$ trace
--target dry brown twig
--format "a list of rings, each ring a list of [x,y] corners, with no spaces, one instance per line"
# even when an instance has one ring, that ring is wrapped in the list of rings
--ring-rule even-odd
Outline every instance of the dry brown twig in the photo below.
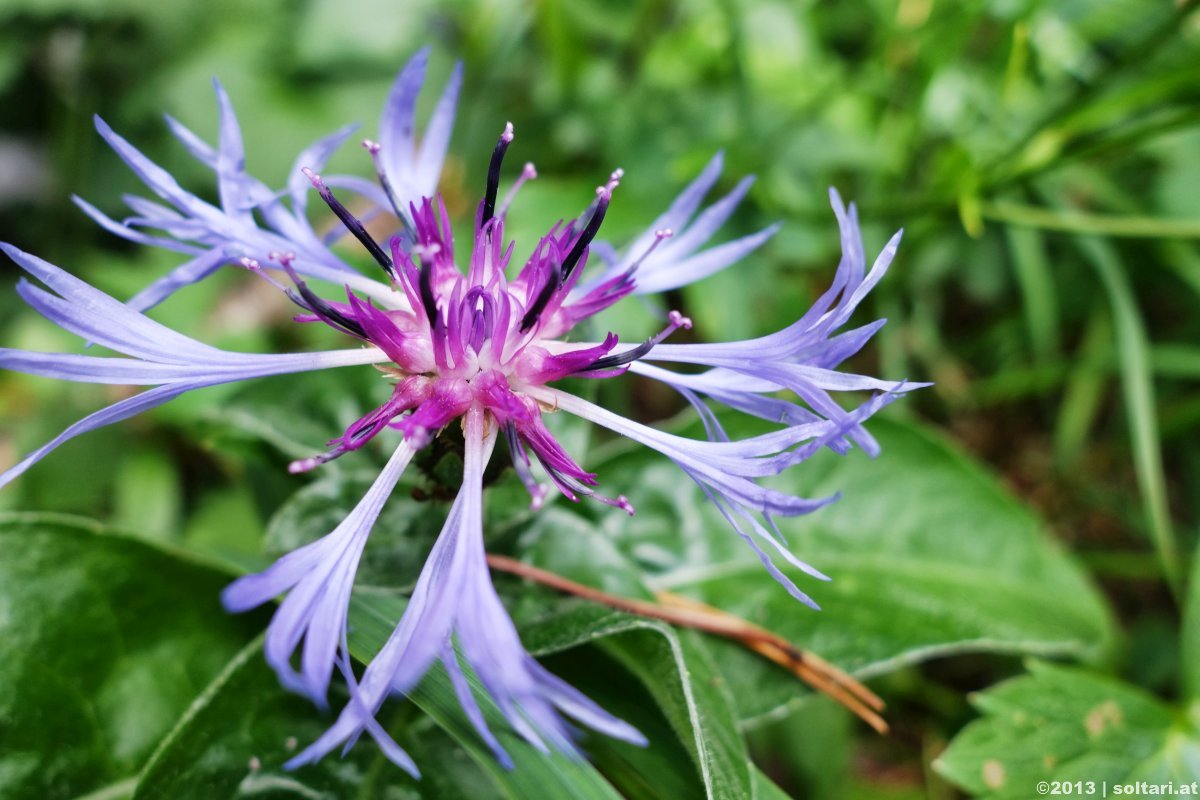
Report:
[[[788,670],[814,689],[833,698],[881,734],[888,732],[888,725],[880,714],[886,704],[859,681],[812,653],[801,650],[780,636],[736,616],[681,595],[663,591],[655,592],[656,602],[619,597],[570,580],[559,575],[504,556],[489,554],[486,559],[491,567],[606,606],[640,616],[658,619],[678,626],[692,628],[731,639]]]

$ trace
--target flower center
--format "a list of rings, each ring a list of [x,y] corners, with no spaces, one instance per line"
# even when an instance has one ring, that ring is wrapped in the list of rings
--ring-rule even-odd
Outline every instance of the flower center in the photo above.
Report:
[[[505,433],[516,470],[538,504],[544,493],[528,472],[531,452],[561,491],[572,498],[585,494],[631,511],[623,498],[609,499],[594,494],[595,477],[578,466],[545,429],[540,405],[528,391],[568,376],[602,378],[618,375],[679,327],[690,327],[690,321],[673,311],[663,332],[642,344],[617,350],[618,338],[610,333],[601,344],[573,344],[561,338],[577,324],[632,292],[634,267],[585,291],[578,287],[579,278],[623,172],[617,169],[581,216],[568,223],[558,223],[541,239],[517,276],[508,278],[514,244],[503,245],[504,216],[513,193],[496,209],[502,161],[514,137],[511,123],[506,125],[491,155],[484,194],[477,211],[471,255],[465,274],[456,263],[448,214],[441,197],[430,197],[401,209],[385,180],[381,184],[405,230],[383,249],[315,171],[303,171],[319,194],[385,273],[395,297],[382,309],[346,289],[347,303],[326,301],[313,292],[292,268],[293,255],[273,253],[269,257],[287,273],[296,289],[281,287],[305,311],[297,320],[322,322],[382,350],[394,365],[381,369],[396,382],[389,400],[355,422],[322,454],[292,463],[292,472],[305,471],[362,446],[387,427],[399,429],[414,447],[422,447],[436,432],[472,408],[484,411]],[[363,143],[378,165],[381,146],[369,141]],[[671,231],[658,232],[650,251]],[[535,174],[527,165],[518,184]],[[242,262],[262,274],[256,261]]]

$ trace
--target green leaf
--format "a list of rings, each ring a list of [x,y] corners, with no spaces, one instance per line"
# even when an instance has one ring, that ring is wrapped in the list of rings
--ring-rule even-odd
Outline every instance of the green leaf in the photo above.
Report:
[[[803,519],[780,521],[798,555],[833,578],[827,585],[793,570],[789,574],[824,607],[819,613],[803,608],[764,572],[759,561],[671,464],[627,453],[597,470],[616,489],[625,490],[640,512],[632,520],[604,517],[604,529],[628,558],[657,573],[653,586],[687,593],[765,627],[860,676],[873,675],[936,656],[972,652],[1056,655],[1088,659],[1100,658],[1111,641],[1111,622],[1101,598],[1078,567],[1047,534],[1043,524],[970,459],[919,427],[878,419],[870,424],[884,450],[874,461],[855,451],[842,458],[826,451],[790,472],[777,486],[813,497],[842,492],[842,500]],[[802,697],[797,683],[788,673],[734,646],[716,642],[713,646],[744,721],[793,707]]]
[[[677,735],[673,726],[646,685],[601,645],[578,647],[542,658],[547,667],[614,715],[632,725],[648,739],[649,747],[639,747],[595,733],[588,733],[580,743],[589,759],[627,800],[657,800],[664,797],[704,798],[707,793],[691,749]],[[605,642],[622,640],[627,633],[601,639]],[[656,635],[648,631],[645,636],[652,638]]]
[[[339,370],[295,376],[283,393],[277,383],[265,381],[240,385],[231,390],[231,396],[218,406],[206,403],[194,413],[209,435],[221,436],[221,445],[228,447],[241,442],[267,445],[277,455],[289,459],[305,457],[324,451],[327,440],[341,433],[362,414],[362,409],[379,402],[387,396],[387,388],[374,371]],[[277,459],[280,467],[285,466],[283,459]]]
[[[738,729],[734,703],[704,639],[694,632],[677,630],[664,623],[612,611],[590,604],[568,600],[557,613],[548,614],[533,623],[521,626],[522,638],[533,653],[541,656],[591,641],[637,679],[670,726],[665,732],[683,744],[706,798],[753,797],[752,767],[746,745]],[[614,713],[618,713],[618,691],[604,686],[592,698]],[[668,744],[651,737],[650,749]]]
[[[294,772],[283,771],[282,765],[303,745],[318,737],[330,721],[328,714],[321,716],[308,701],[284,690],[264,661],[261,636],[244,648],[193,704],[148,763],[139,780],[134,800],[203,800],[216,797],[243,798],[263,795],[309,800],[318,797],[375,797],[415,799],[436,796],[421,791],[428,787],[387,763],[379,751],[370,747],[355,747],[346,758],[330,757],[312,767]],[[467,764],[458,764],[455,769],[461,772]]]
[[[745,743],[738,729],[734,703],[710,653],[701,637],[693,631],[677,631],[663,623],[655,623],[642,631],[604,639],[602,646],[642,681],[670,722],[675,734],[687,747],[699,772],[708,798],[740,798],[753,796],[752,766]]]
[[[1105,781],[1111,796],[1114,785],[1146,781],[1153,784],[1190,783],[1200,772],[1200,731],[1167,706],[1138,688],[1076,668],[1036,662],[1030,664],[1030,674],[1005,682],[976,697],[973,702],[985,716],[967,726],[933,764],[937,771],[975,796],[991,798],[1027,798],[1035,795],[1038,781],[1094,781],[1098,796]]]
[[[760,800],[790,800],[789,795],[780,788],[758,768],[753,768],[752,775],[754,796]]]
[[[137,771],[195,697],[261,625],[261,617],[230,617],[219,605],[218,594],[228,577],[208,567],[130,538],[106,533],[101,527],[68,517],[31,514],[0,515],[0,635],[6,656],[0,660],[0,796],[7,798],[68,798],[123,782]]]

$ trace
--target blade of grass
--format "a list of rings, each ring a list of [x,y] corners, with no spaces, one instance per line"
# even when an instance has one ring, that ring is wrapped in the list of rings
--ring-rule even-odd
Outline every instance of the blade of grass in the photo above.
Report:
[[[1013,367],[991,375],[978,377],[972,382],[970,393],[971,401],[982,407],[1006,403],[1056,391],[1065,385],[1070,389],[1069,380],[1090,373],[1105,379],[1115,374],[1118,367],[1118,358],[1106,348],[1112,337],[1111,327],[1105,327],[1102,335],[1097,335],[1095,345],[1088,348],[1081,348],[1080,353],[1068,359],[1062,358],[1030,367]],[[1200,380],[1200,347],[1183,344],[1166,344],[1152,347],[1150,354],[1155,378],[1193,381]]]
[[[1200,347],[1181,344],[1158,345],[1153,349],[1152,354],[1156,374],[1166,377],[1172,377],[1188,379],[1195,379],[1200,378]]]
[[[1130,194],[1126,185],[1100,170],[1071,170],[1069,185],[1059,184],[1058,197],[1066,190],[1075,195],[1088,197],[1093,207],[1104,208],[1123,216],[1135,217],[1144,207]],[[1159,239],[1147,241],[1147,245],[1157,250],[1157,261],[1165,266],[1193,291],[1200,296],[1200,259],[1194,239]]]
[[[1009,202],[991,202],[980,205],[981,214],[986,218],[1019,226],[1067,232],[1111,236],[1164,239],[1200,238],[1200,219],[1166,219],[1141,216],[1107,215],[1068,212]]]
[[[1190,703],[1188,710],[1194,724],[1200,721],[1200,544],[1198,544],[1193,559],[1182,623],[1181,640],[1181,663],[1184,667],[1181,677],[1181,688],[1183,697]]]
[[[1048,110],[983,173],[988,177],[984,185],[995,187],[1023,174],[1029,173],[1031,167],[1047,164],[1045,157],[1051,153],[1044,143],[1056,140],[1057,136],[1054,127],[1084,109],[1104,90],[1116,84],[1115,77],[1131,65],[1143,62],[1149,53],[1153,53],[1178,34],[1191,14],[1200,7],[1200,0],[1182,0],[1143,36],[1122,48],[1120,52],[1105,59],[1095,73],[1079,83],[1074,92]]]
[[[1067,382],[1054,430],[1054,449],[1056,461],[1060,469],[1067,470],[1073,467],[1081,457],[1087,437],[1095,422],[1106,388],[1108,372],[1094,368],[1096,361],[1107,357],[1113,334],[1111,322],[1106,309],[1099,306],[1094,308],[1086,327],[1083,339]]]
[[[1053,360],[1060,351],[1057,296],[1042,236],[1038,231],[1008,225],[1006,233],[1018,282],[1020,287],[1034,360],[1038,363],[1047,363]]]
[[[1133,292],[1115,249],[1107,241],[1091,237],[1079,237],[1076,241],[1087,259],[1094,267],[1108,296],[1113,316],[1123,392],[1132,442],[1134,465],[1148,525],[1168,584],[1176,596],[1180,596],[1182,575],[1179,553],[1168,509],[1165,477],[1159,435],[1149,343]]]

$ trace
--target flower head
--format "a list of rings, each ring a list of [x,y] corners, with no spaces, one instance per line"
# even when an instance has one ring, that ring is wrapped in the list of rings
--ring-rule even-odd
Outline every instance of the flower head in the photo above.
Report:
[[[835,499],[797,497],[760,484],[826,446],[842,454],[856,444],[873,454],[878,448],[861,423],[914,385],[840,373],[835,368],[864,345],[882,322],[842,332],[849,317],[886,270],[898,246],[898,233],[868,269],[855,211],[830,192],[844,253],[830,290],[790,327],[758,339],[720,344],[669,344],[667,337],[692,323],[676,310],[667,315],[660,333],[645,342],[625,343],[612,333],[593,343],[570,338],[578,324],[631,294],[673,289],[722,270],[767,240],[775,227],[716,247],[703,247],[749,189],[749,179],[702,212],[702,200],[720,176],[720,155],[622,255],[597,239],[623,173],[614,171],[579,217],[552,226],[518,270],[503,227],[516,187],[537,174],[528,164],[503,201],[498,194],[506,155],[515,138],[507,123],[492,153],[467,259],[457,260],[447,209],[436,192],[461,78],[456,68],[417,147],[413,118],[427,60],[422,51],[400,73],[385,108],[377,141],[365,140],[379,183],[317,172],[352,129],[345,128],[304,151],[280,193],[245,173],[240,132],[229,99],[219,85],[220,139],[215,150],[173,120],[168,123],[187,149],[218,176],[219,207],[195,198],[99,119],[98,131],[165,204],[130,197],[135,216],[117,223],[83,200],[76,202],[106,228],[135,241],[189,253],[191,259],[124,304],[11,244],[4,251],[46,289],[22,280],[17,291],[37,312],[82,338],[125,354],[115,357],[0,350],[0,367],[70,380],[154,387],[87,417],[1,475],[1,486],[74,435],[126,418],[194,388],[282,373],[373,363],[390,379],[390,393],[316,453],[289,465],[292,472],[310,471],[379,437],[399,439],[388,463],[353,512],[330,533],[227,587],[223,598],[229,610],[246,610],[284,595],[267,632],[266,657],[285,685],[323,705],[335,668],[344,673],[352,698],[329,730],[291,762],[307,763],[366,732],[378,740],[393,761],[416,774],[417,768],[374,719],[389,693],[409,691],[436,660],[445,665],[466,714],[502,762],[510,763],[464,675],[468,666],[512,727],[541,750],[574,751],[568,718],[615,737],[641,743],[641,735],[547,671],[527,654],[489,579],[483,546],[482,511],[483,472],[500,438],[536,509],[552,488],[573,501],[586,497],[634,514],[629,498],[599,494],[600,479],[577,462],[545,425],[546,414],[565,411],[638,441],[668,456],[697,484],[786,589],[803,602],[816,606],[774,563],[779,557],[820,579],[823,575],[791,554],[775,518],[806,513]],[[451,425],[462,427],[464,451],[463,482],[398,626],[360,677],[351,668],[346,640],[347,610],[359,560],[380,511],[413,456]],[[278,287],[298,307],[297,322],[330,326],[356,345],[346,350],[276,355],[235,354],[204,345],[147,318],[143,311],[224,264],[241,265]],[[709,433],[707,441],[680,437],[634,422],[553,385],[567,376],[610,380],[630,370],[673,387],[696,408]],[[377,280],[356,272],[308,223],[308,189],[315,191],[378,266]],[[777,424],[771,433],[734,441],[723,430],[709,403],[724,405]],[[392,215],[399,233],[380,243],[338,196],[347,190],[371,205],[370,215]],[[850,411],[834,401],[831,393],[861,389],[874,394]],[[343,286],[337,298],[320,295],[307,282],[314,277]],[[677,372],[671,363],[702,367]]]

